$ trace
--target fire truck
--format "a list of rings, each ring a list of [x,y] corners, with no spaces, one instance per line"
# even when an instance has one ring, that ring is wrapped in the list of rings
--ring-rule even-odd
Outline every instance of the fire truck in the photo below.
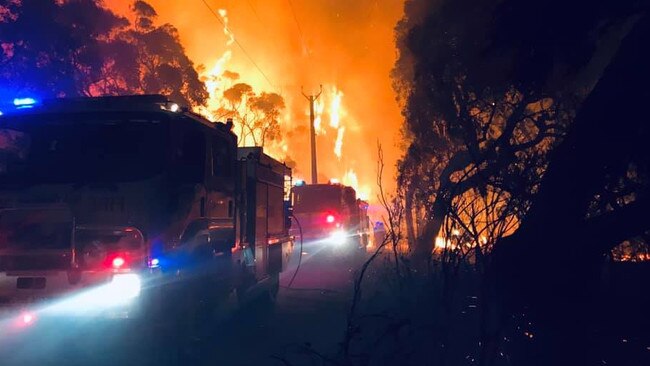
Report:
[[[237,148],[237,137],[231,130],[233,124],[213,123],[161,95],[128,96],[45,100],[18,98],[0,105],[0,307],[11,314],[19,325],[26,325],[48,315],[130,317],[152,313],[175,301],[175,309],[184,309],[185,303],[215,304],[224,299],[244,299],[261,293],[273,297],[279,286],[279,275],[286,267],[293,243],[289,234],[286,180],[291,176],[290,168],[265,154],[261,148]]]
[[[293,215],[299,223],[298,227],[299,231],[293,230],[296,235],[301,235],[304,241],[318,241],[330,243],[336,246],[342,246],[363,249],[369,245],[370,227],[368,215],[368,203],[357,198],[354,188],[334,182],[330,182],[326,184],[306,184],[299,180],[292,189]]]

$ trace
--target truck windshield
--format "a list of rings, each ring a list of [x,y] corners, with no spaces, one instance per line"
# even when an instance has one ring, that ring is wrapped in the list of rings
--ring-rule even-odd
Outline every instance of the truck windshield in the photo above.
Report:
[[[167,156],[166,151],[168,144],[168,124],[155,114],[114,113],[56,114],[26,116],[6,118],[0,122],[0,184],[21,184],[121,182],[141,179],[156,175],[164,169]]]
[[[334,186],[303,186],[303,187],[294,187],[294,212],[299,213],[321,212],[331,210],[338,210],[341,205],[341,191],[340,187]]]
[[[122,230],[122,229],[117,230],[101,229],[94,230],[88,229],[82,229],[76,231],[75,240],[76,248],[83,253],[92,249],[110,251],[125,251],[141,249],[144,244],[142,236],[138,231],[131,229]]]

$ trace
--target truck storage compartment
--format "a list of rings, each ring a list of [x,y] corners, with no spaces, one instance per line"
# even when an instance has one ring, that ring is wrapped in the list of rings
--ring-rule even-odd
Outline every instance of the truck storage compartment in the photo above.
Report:
[[[285,165],[265,154],[261,147],[246,147],[238,149],[238,158],[240,166],[241,182],[239,189],[239,198],[242,202],[239,220],[240,238],[253,248],[258,273],[280,273],[286,265],[292,245],[288,232],[287,221],[287,208],[288,188],[284,185],[291,175],[291,169]]]

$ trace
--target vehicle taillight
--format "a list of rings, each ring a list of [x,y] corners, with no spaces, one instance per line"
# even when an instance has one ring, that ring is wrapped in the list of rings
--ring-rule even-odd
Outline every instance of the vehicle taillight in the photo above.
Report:
[[[112,259],[112,267],[115,269],[120,269],[124,266],[126,262],[124,258],[119,256],[116,257]]]
[[[330,214],[331,215],[327,215],[326,220],[327,223],[334,223],[336,221],[336,217],[334,215]]]

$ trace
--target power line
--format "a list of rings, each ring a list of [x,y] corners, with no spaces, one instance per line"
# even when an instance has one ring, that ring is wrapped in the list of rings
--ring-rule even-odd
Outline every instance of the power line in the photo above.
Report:
[[[298,30],[303,47],[308,53],[309,55],[309,51],[307,48],[305,39],[304,34],[302,30],[302,28],[299,22],[293,5],[291,0],[287,0],[288,3],[295,22],[298,29]]]
[[[255,8],[251,2],[251,0],[247,0],[247,2],[252,11],[257,19],[260,23],[262,25],[264,25],[264,23],[258,14]]]
[[[210,6],[206,1],[207,0],[202,0],[203,3],[224,28],[226,30],[231,34],[234,41],[243,52],[245,55],[251,62],[268,83],[272,88],[277,89],[264,72],[254,60],[239,41],[232,31],[225,23],[221,18]]]

